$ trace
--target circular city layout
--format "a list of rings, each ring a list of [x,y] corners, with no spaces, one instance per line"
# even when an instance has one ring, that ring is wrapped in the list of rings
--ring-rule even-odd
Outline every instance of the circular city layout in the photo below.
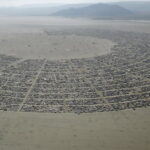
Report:
[[[14,56],[10,56],[1,54],[0,57],[0,110],[5,111],[41,112],[60,113],[78,113],[76,114],[85,113],[111,111],[117,111],[127,109],[133,109],[150,106],[150,35],[145,33],[139,33],[116,31],[102,31],[91,29],[87,31],[77,29],[71,30],[65,30],[53,33],[52,31],[46,31],[48,35],[55,36],[59,35],[60,37],[64,36],[74,36],[79,37],[83,36],[90,37],[94,39],[104,39],[105,44],[110,48],[110,52],[105,53],[103,50],[103,55],[94,55],[90,57],[62,59],[55,60],[44,58],[22,58]],[[106,44],[108,40],[116,44],[111,44],[112,46]],[[91,47],[90,53],[95,51]],[[95,45],[94,40],[91,44]],[[54,46],[58,44],[53,42]],[[69,50],[64,49],[68,53]]]

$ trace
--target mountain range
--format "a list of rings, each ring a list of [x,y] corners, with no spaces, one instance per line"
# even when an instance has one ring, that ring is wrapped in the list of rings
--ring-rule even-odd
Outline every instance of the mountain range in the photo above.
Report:
[[[121,2],[105,3],[101,3],[93,4],[89,3],[79,4],[42,4],[30,5],[26,5],[18,7],[0,7],[0,15],[7,15],[28,16],[54,16],[73,17],[82,17],[100,19],[146,19],[150,19],[150,2],[143,1],[137,2],[133,1],[135,2]]]
[[[119,17],[133,15],[132,11],[129,10],[118,5],[108,4],[99,3],[97,4],[93,4],[85,7],[79,8],[71,8],[63,10],[61,10],[53,14],[55,16],[74,17],[79,17],[96,18],[102,18]]]

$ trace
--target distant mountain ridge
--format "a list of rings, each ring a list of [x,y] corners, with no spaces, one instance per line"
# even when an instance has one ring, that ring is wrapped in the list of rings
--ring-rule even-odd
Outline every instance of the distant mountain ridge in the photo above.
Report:
[[[81,8],[89,5],[91,5],[87,3],[85,4],[52,4],[46,3],[48,4],[39,4],[29,5],[25,5],[18,7],[0,7],[0,15],[4,15],[17,16],[48,16],[58,11],[66,9],[73,7],[76,8]]]
[[[131,11],[135,13],[148,13],[149,12],[150,14],[150,1],[132,1],[128,2],[120,2],[112,3],[118,5]]]
[[[116,17],[125,16],[133,14],[133,13],[125,8],[122,7],[117,5],[109,4],[97,3],[99,4],[93,4],[85,7],[79,8],[70,8],[65,10],[61,10],[55,13],[53,13],[54,16],[58,16],[71,17],[88,17],[92,18],[107,17]]]
[[[53,16],[73,17],[82,17],[98,19],[117,19],[142,20],[150,20],[150,2],[146,1],[133,1],[127,2],[121,2],[103,3],[97,3],[95,4],[91,3],[71,4],[66,4],[50,3],[44,4],[46,3],[25,5],[17,7],[0,7],[0,16],[50,16],[55,15]]]
[[[134,14],[133,16],[129,16],[129,19],[140,20],[150,20],[150,1],[132,1],[128,2],[120,2],[114,3],[129,10],[133,12]]]

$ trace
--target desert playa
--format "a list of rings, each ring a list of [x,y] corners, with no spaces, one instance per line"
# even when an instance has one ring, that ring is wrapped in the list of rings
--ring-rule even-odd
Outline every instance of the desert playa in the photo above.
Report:
[[[57,59],[82,58],[91,57],[103,54],[110,52],[110,48],[114,45],[114,43],[108,40],[104,39],[100,39],[92,37],[85,36],[69,35],[48,35],[46,31],[48,29],[53,31],[65,28],[66,24],[67,26],[71,25],[76,26],[84,25],[89,21],[87,20],[83,21],[79,20],[64,19],[60,18],[61,19],[50,18],[26,17],[24,19],[19,17],[5,18],[2,17],[1,20],[0,27],[1,25],[0,32],[1,36],[0,37],[0,46],[1,44],[0,53],[3,54],[9,54],[17,57],[30,58],[44,58],[56,60]],[[92,49],[93,51],[90,50]]]
[[[93,149],[96,150],[102,149],[103,150],[120,150],[118,149],[127,150],[140,150],[144,147],[145,150],[149,150],[150,129],[149,131],[150,122],[148,117],[150,112],[149,108],[145,109],[139,109],[136,111],[131,110],[119,112],[87,114],[80,115],[68,114],[53,114],[19,113],[0,113],[0,140],[1,150],[42,150],[46,150],[50,149],[57,150],[66,150],[64,149],[78,150],[82,149],[89,150]]]
[[[121,150],[149,150],[150,144],[150,121],[149,117],[150,111],[150,72],[149,68],[150,48],[150,21],[120,21],[116,20],[112,21],[106,20],[71,19],[48,17],[1,17],[0,18],[0,150]]]
[[[92,29],[120,31],[142,32],[149,33],[149,22],[143,21],[101,21],[93,20],[93,21],[86,19],[69,19],[57,17],[58,18],[50,17],[2,17],[1,15],[0,20],[1,20],[0,25],[0,54],[9,54],[17,57],[28,58],[45,58],[53,60],[59,59],[74,58],[85,58],[97,56],[109,53],[111,48],[116,44],[108,39],[95,38],[90,36],[74,35],[74,33],[70,35],[60,34],[62,35],[48,34],[48,31],[62,31],[65,29],[69,28],[75,29],[73,28],[88,29]]]

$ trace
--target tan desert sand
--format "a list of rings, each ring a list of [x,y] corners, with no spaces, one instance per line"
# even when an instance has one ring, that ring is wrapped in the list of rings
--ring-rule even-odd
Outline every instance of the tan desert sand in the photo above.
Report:
[[[149,27],[150,23],[145,21],[138,22],[136,21],[102,21],[83,19],[73,19],[46,17],[0,17],[0,54],[8,54],[13,55],[18,57],[31,58],[40,58],[55,59],[78,58],[84,58],[102,55],[108,53],[115,43],[106,39],[100,39],[92,37],[85,36],[69,35],[48,35],[45,31],[47,30],[52,31],[56,31],[65,29],[69,27],[73,27],[92,28],[97,29],[95,28],[102,29],[107,30],[107,29],[115,31],[116,30],[138,32],[143,32],[147,33],[150,32]]]
[[[42,33],[31,33],[15,34],[9,33],[1,34],[0,39],[0,46],[1,44],[0,53],[3,54],[7,54],[18,57],[25,58],[45,58],[53,60],[59,59],[80,58],[86,58],[100,55],[109,53],[111,48],[112,46],[113,48],[114,43],[108,40],[104,39],[92,38],[94,37],[80,36],[73,35],[63,36],[59,35],[55,36],[50,36],[46,34],[43,31],[43,35]]]
[[[131,110],[127,110],[118,112],[108,112],[78,115],[74,114],[55,114],[47,113],[49,114],[33,113],[18,113],[0,112],[0,150],[47,150],[51,149],[56,150],[121,150],[139,150],[143,149],[145,150],[149,150],[150,144],[150,118],[149,120],[150,108],[144,109],[138,109],[135,111]]]
[[[78,26],[79,25],[81,20],[77,20],[77,21],[65,19],[43,18],[25,17],[25,19],[19,18],[15,18],[11,17],[13,18],[0,18],[1,21],[0,26],[0,53],[3,54],[7,54],[23,58],[44,58],[51,59],[56,60],[54,59],[84,58],[102,55],[107,53],[110,52],[111,47],[113,47],[114,43],[108,40],[104,39],[100,39],[92,37],[84,36],[70,35],[48,35],[45,31],[45,26],[53,30],[50,26],[54,24],[59,25],[59,20],[61,25],[62,22],[68,24],[68,21],[72,26],[74,23]],[[59,27],[55,28],[59,30]],[[85,25],[87,21],[85,21]]]

